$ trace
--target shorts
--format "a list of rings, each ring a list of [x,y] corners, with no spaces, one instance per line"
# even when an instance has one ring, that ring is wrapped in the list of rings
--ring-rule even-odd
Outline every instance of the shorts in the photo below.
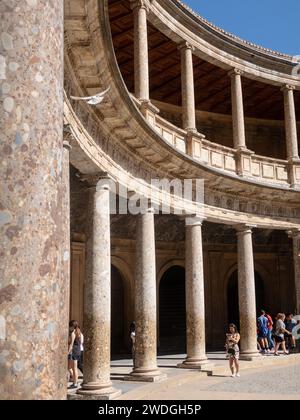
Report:
[[[81,357],[81,355],[78,355],[71,353],[69,354],[68,355],[68,360],[75,361],[80,361]]]
[[[276,343],[281,343],[285,341],[283,337],[275,335],[274,338]]]
[[[228,359],[232,359],[239,360],[239,356],[240,354],[239,352],[235,352],[235,354],[227,353],[227,357]]]
[[[268,331],[267,333],[259,332],[258,335],[259,340],[260,339],[264,339],[268,338]]]

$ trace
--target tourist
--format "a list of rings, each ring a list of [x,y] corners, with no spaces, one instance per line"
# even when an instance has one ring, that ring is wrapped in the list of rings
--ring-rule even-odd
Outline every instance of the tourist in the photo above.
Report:
[[[269,351],[274,350],[275,346],[274,341],[272,337],[273,333],[273,325],[274,325],[272,317],[268,314],[266,312],[265,317],[267,318],[268,322],[268,334],[267,338],[268,344]]]
[[[232,375],[230,375],[234,378],[235,377],[240,377],[239,368],[239,347],[240,335],[237,330],[237,328],[234,324],[230,324],[229,327],[229,333],[226,334],[226,342],[225,346],[227,350],[227,355],[229,359],[229,364]]]
[[[276,318],[277,319],[276,323],[275,336],[275,350],[274,354],[275,356],[279,356],[278,351],[281,345],[283,350],[284,354],[289,354],[286,350],[284,334],[291,335],[291,333],[290,332],[286,330],[284,321],[285,319],[285,315],[281,313],[279,313]]]
[[[136,339],[135,332],[135,321],[131,322],[129,330],[131,342],[132,344],[132,353],[133,365],[135,368],[135,337]]]
[[[288,314],[286,318],[286,323],[285,321],[286,329],[290,334],[289,336],[287,333],[285,333],[286,345],[288,349],[294,351],[296,347],[296,340],[292,333],[292,332],[294,328],[297,324],[297,322],[294,318],[294,315],[292,314]]]
[[[78,388],[78,363],[81,357],[81,352],[83,340],[83,336],[80,329],[77,321],[73,320],[69,324],[69,328],[68,351],[68,367],[70,375],[70,381],[74,382],[69,388]]]
[[[261,310],[261,314],[259,318],[257,319],[258,335],[259,342],[261,347],[262,353],[269,352],[268,336],[269,332],[268,325],[268,320],[266,316],[266,312],[263,310]]]

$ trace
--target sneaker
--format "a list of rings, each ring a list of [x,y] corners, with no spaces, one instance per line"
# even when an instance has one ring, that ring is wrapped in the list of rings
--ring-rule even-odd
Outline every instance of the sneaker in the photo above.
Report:
[[[240,377],[240,373],[238,373],[237,372],[236,377]]]
[[[69,389],[77,389],[78,387],[78,385],[73,383],[72,385],[67,388]]]
[[[274,356],[281,356],[277,353],[274,353]]]
[[[237,377],[235,376],[237,375],[233,373],[231,376],[233,378]]]

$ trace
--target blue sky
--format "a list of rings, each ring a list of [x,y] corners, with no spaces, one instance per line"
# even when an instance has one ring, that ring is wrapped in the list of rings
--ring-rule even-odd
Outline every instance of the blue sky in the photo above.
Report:
[[[244,39],[255,43],[265,47],[292,55],[300,55],[300,0],[199,0],[185,0],[183,1],[204,17],[213,23],[234,34]]]

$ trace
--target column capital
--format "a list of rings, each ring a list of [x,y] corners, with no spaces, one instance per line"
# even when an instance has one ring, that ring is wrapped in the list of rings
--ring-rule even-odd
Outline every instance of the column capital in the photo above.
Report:
[[[191,226],[202,226],[204,221],[206,220],[206,218],[201,216],[190,216],[192,215],[185,217],[185,223],[186,227]]]
[[[254,224],[238,224],[233,227],[236,229],[238,235],[241,234],[248,233],[252,233],[252,230],[258,226]]]
[[[291,91],[295,90],[295,86],[287,84],[286,84],[281,87],[281,91],[285,92],[286,91]]]
[[[177,49],[178,47],[178,50],[182,51],[187,50],[191,50],[193,52],[195,49],[195,47],[186,41],[182,41],[184,42],[179,43]]]
[[[135,8],[141,9],[145,9],[147,13],[148,11],[149,13],[149,5],[144,1],[146,0],[130,0],[130,6],[132,10],[137,9]]]
[[[244,73],[244,71],[240,69],[236,68],[232,69],[228,72],[228,74],[231,78],[232,77],[237,75],[242,76]]]
[[[79,176],[80,180],[87,183],[89,188],[92,189],[96,189],[97,191],[102,190],[111,190],[111,183],[115,182],[111,176],[107,173],[103,172],[102,173],[90,174],[82,174]]]
[[[67,149],[69,152],[72,148],[70,143],[73,138],[73,135],[70,124],[64,124],[63,129],[63,148]]]
[[[288,237],[293,239],[296,238],[300,238],[300,228],[298,229],[294,229],[287,231]]]

